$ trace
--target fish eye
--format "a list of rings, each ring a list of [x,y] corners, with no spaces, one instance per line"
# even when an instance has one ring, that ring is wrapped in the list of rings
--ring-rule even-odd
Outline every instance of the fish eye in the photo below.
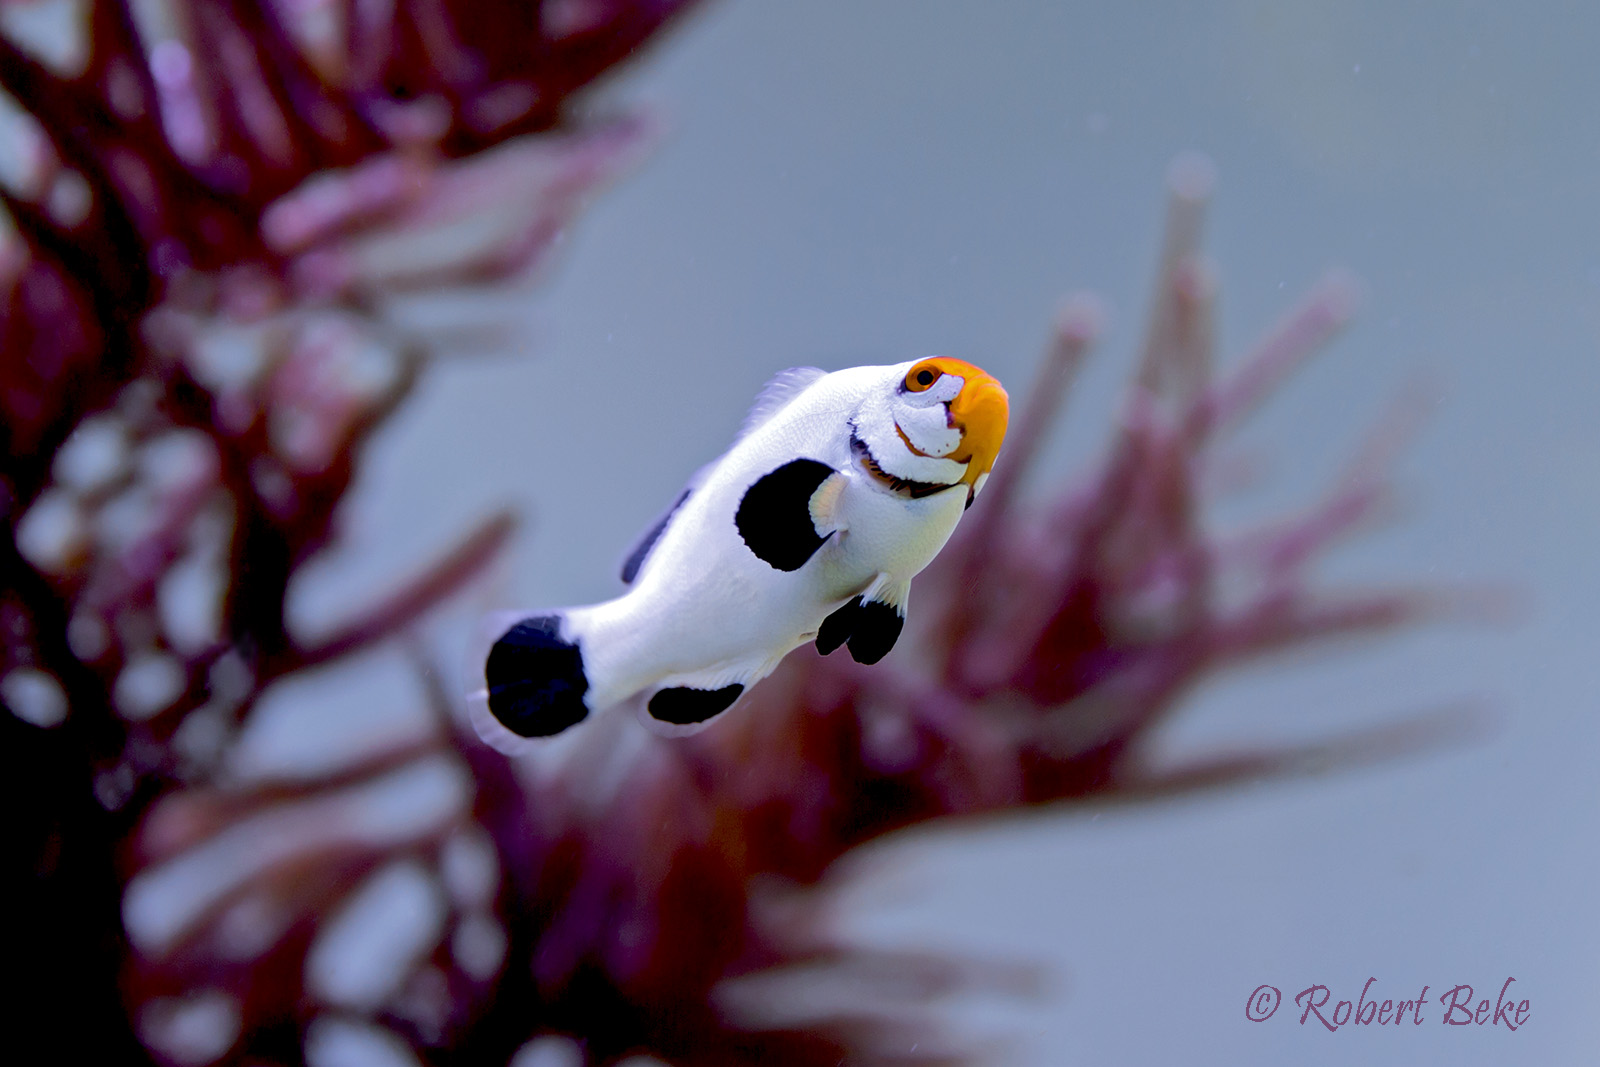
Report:
[[[942,372],[935,367],[925,365],[911,369],[904,382],[904,388],[908,391],[918,392],[926,390],[942,376]]]

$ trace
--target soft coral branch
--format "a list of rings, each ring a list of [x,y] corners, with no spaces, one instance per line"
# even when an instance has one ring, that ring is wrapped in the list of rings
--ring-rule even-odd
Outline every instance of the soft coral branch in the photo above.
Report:
[[[395,993],[407,1006],[370,1010],[417,1045],[516,1046],[463,1036],[499,970],[508,925],[494,915],[498,876],[461,895],[465,802],[439,838],[348,836],[357,809],[332,800],[354,788],[334,775],[300,800],[230,781],[241,720],[284,703],[276,684],[343,670],[356,654],[404,631],[478,569],[506,537],[506,520],[493,520],[415,584],[352,614],[324,643],[305,648],[288,630],[284,600],[300,568],[335,538],[334,509],[350,485],[363,443],[413,386],[428,345],[390,317],[396,293],[511,282],[543,263],[591,192],[632,159],[646,131],[635,119],[590,128],[566,120],[571,95],[638,47],[686,5],[685,0],[606,0],[582,6],[489,1],[403,0],[393,5],[264,0],[114,0],[80,7],[76,57],[63,63],[0,31],[0,114],[0,152],[26,141],[20,183],[0,189],[0,510],[9,536],[0,557],[0,693],[8,707],[5,775],[22,813],[16,882],[32,887],[23,956],[80,962],[91,975],[45,966],[21,1010],[56,1037],[61,1058],[137,1062],[129,1019],[151,1055],[166,1062],[299,1061],[319,1013],[358,1009],[304,996],[303,956],[368,871],[411,859],[398,884],[452,883],[453,926]],[[146,916],[151,883],[192,895],[203,880],[148,881],[229,843],[245,859],[267,828],[279,855],[160,952],[138,923],[120,924],[114,870],[129,886],[122,914]],[[463,770],[468,764],[433,737],[368,753],[371,760]],[[126,837],[137,825],[152,833],[187,809],[193,837]],[[265,938],[259,955],[237,954],[243,935]]]

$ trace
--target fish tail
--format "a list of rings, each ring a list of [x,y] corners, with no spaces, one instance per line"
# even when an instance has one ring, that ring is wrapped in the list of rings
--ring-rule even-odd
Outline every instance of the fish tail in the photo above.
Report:
[[[484,663],[488,710],[499,723],[518,736],[528,738],[553,736],[580,722],[591,713],[586,699],[590,686],[582,651],[563,612],[527,616],[506,629],[494,642]]]

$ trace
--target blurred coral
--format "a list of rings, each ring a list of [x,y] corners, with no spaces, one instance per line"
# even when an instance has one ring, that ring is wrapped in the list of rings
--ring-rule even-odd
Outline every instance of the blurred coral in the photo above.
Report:
[[[865,952],[837,944],[825,922],[828,866],[862,841],[924,819],[1090,795],[1154,796],[1334,761],[1393,755],[1432,735],[1434,720],[1159,773],[1142,763],[1140,741],[1200,677],[1258,653],[1413,621],[1444,606],[1430,593],[1386,590],[1338,595],[1312,588],[1308,569],[1323,549],[1376,513],[1400,417],[1384,426],[1330,493],[1303,515],[1224,541],[1207,533],[1201,507],[1219,472],[1212,445],[1343,324],[1354,305],[1351,282],[1328,278],[1224,378],[1212,375],[1213,272],[1198,250],[1210,165],[1190,158],[1174,166],[1166,241],[1143,356],[1109,451],[1096,468],[1039,507],[1023,507],[1018,490],[1099,327],[1093,301],[1070,300],[995,478],[948,550],[917,584],[919,638],[873,669],[801,651],[752,694],[749,707],[693,739],[667,742],[605,716],[532,759],[514,764],[474,739],[408,631],[504,543],[511,521],[495,517],[427,572],[315,640],[291,632],[283,608],[290,577],[333,538],[332,518],[369,432],[404,398],[431,346],[392,306],[402,296],[502,282],[536,268],[590,192],[635,155],[648,131],[639,119],[574,124],[563,109],[570,95],[632,51],[682,6],[674,0],[361,4],[236,0],[82,4],[0,2],[0,74],[12,160],[0,173],[0,407],[7,450],[0,500],[8,528],[0,611],[7,790],[22,838],[7,883],[22,887],[23,955],[40,961],[23,1009],[59,1038],[59,1056],[171,1063],[609,1063],[647,1054],[680,1064],[953,1062],[970,1052],[922,1009],[929,997],[964,986],[1025,988],[1026,969]],[[375,706],[383,716],[351,753],[298,749],[297,715],[360,723]],[[80,33],[37,34],[40,8],[84,20]],[[319,707],[317,692],[363,685],[363,707]]]
[[[0,601],[7,796],[20,828],[9,878],[27,922],[17,950],[38,965],[18,1010],[54,1036],[61,1059],[203,1063],[225,1056],[301,1059],[296,1026],[315,1014],[300,987],[298,946],[369,869],[403,848],[446,866],[486,851],[453,933],[475,1005],[498,967],[502,933],[484,915],[497,876],[485,837],[465,832],[474,789],[460,761],[420,752],[433,732],[383,739],[378,769],[352,770],[348,791],[325,794],[328,784],[258,782],[238,761],[240,720],[271,707],[275,681],[350,655],[404,628],[492,554],[511,528],[505,515],[489,521],[432,570],[313,642],[290,632],[283,608],[292,574],[329,541],[363,439],[411,387],[429,340],[398,319],[400,301],[427,292],[515,280],[538,266],[591,191],[637,154],[649,130],[638,118],[579,124],[567,115],[570,95],[632,52],[683,6],[683,0],[359,4],[233,0],[3,2],[0,12],[0,422],[6,453],[0,503],[7,527]],[[378,900],[417,894],[418,865],[379,871]],[[304,1047],[334,1056],[361,1032],[322,1027]],[[160,858],[202,840],[206,845],[162,881]],[[334,1005],[352,1004],[347,979],[313,981]],[[422,1008],[435,1044],[445,1018]]]

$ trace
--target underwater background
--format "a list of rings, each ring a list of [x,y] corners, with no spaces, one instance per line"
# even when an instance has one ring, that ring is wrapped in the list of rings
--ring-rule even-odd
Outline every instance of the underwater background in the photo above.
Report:
[[[761,383],[779,367],[811,363],[828,368],[946,353],[986,365],[1021,398],[1061,293],[1089,288],[1112,302],[1111,327],[1077,383],[1042,467],[1073,471],[1098,449],[1137,344],[1156,251],[1163,176],[1175,153],[1203,150],[1220,171],[1206,246],[1220,267],[1223,352],[1247,345],[1331,264],[1354,271],[1366,292],[1351,328],[1253,421],[1246,434],[1271,471],[1261,490],[1221,510],[1219,526],[1305,499],[1294,488],[1326,479],[1390,399],[1415,384],[1427,392],[1420,433],[1400,461],[1397,521],[1341,547],[1325,569],[1335,580],[1509,585],[1521,601],[1510,623],[1435,626],[1231,674],[1192,694],[1158,741],[1173,752],[1296,739],[1402,712],[1468,701],[1485,725],[1470,741],[1389,764],[1128,809],[1084,809],[926,832],[884,846],[886,872],[861,889],[860,937],[1049,960],[1055,980],[1019,1025],[1025,1062],[1585,1063],[1599,1041],[1600,920],[1591,904],[1600,853],[1600,666],[1600,419],[1600,78],[1591,67],[1600,14],[1577,4],[1238,2],[1205,5],[713,4],[608,89],[608,103],[652,102],[668,117],[662,145],[579,222],[558,274],[527,308],[533,360],[441,368],[436,388],[399,416],[354,498],[356,514],[385,540],[358,550],[337,582],[380,582],[386,568],[444,542],[457,516],[514,499],[534,517],[505,576],[509,605],[581,604],[615,594],[615,562],[694,468],[723,449]],[[1288,998],[1317,982],[1353,1001],[1369,976],[1383,998],[1518,979],[1532,1023],[1514,1034],[1427,1024],[1368,1034],[1301,1026]],[[1245,999],[1263,982],[1284,990],[1281,1013],[1258,1025],[1245,1020]]]
[[[1587,1063],[1600,1039],[1600,920],[1593,903],[1600,792],[1600,15],[1582,4],[711,2],[677,15],[641,54],[578,94],[675,5],[545,4],[544,26],[555,37],[616,32],[612,51],[576,52],[568,126],[601,132],[545,155],[491,156],[500,126],[446,140],[451,157],[497,160],[397,229],[518,190],[547,211],[526,241],[533,272],[498,245],[516,225],[364,248],[356,265],[300,254],[327,235],[268,211],[265,245],[291,267],[266,287],[286,308],[331,300],[331,349],[427,336],[427,357],[398,370],[359,364],[319,408],[321,378],[286,390],[302,416],[274,446],[310,483],[334,473],[370,424],[326,547],[310,536],[287,582],[283,659],[302,675],[272,682],[209,765],[174,740],[190,705],[139,704],[160,669],[106,685],[121,734],[81,746],[97,760],[96,797],[125,841],[110,842],[133,946],[114,971],[137,1040],[161,1063],[310,1062],[316,1067],[500,1061],[541,1028],[518,954],[543,936],[516,835],[486,797],[527,795],[534,822],[555,783],[582,798],[592,784],[532,773],[518,786],[468,732],[445,743],[418,697],[410,657],[425,645],[441,700],[472,686],[473,652],[484,613],[586,603],[616,595],[618,564],[684,480],[726,447],[762,383],[785,366],[834,368],[940,354],[976,361],[1010,389],[1015,419],[1067,293],[1097,294],[1068,320],[1097,336],[1015,508],[1027,510],[1083,483],[1116,435],[1158,299],[1169,185],[1205,201],[1202,272],[1223,373],[1310,290],[1349,323],[1226,443],[1200,521],[1209,539],[1313,507],[1328,487],[1348,484],[1351,455],[1387,462],[1391,487],[1352,507],[1354,534],[1309,568],[1320,588],[1419,591],[1421,624],[1285,652],[1205,676],[1138,739],[1157,780],[1214,758],[1219,772],[1196,784],[1120,793],[1097,778],[1071,804],[972,814],[1018,800],[948,803],[958,816],[856,846],[822,876],[824,918],[771,928],[824,930],[875,964],[729,995],[678,1031],[632,1003],[538,971],[541,995],[564,1007],[556,1042],[521,1046],[516,1067],[622,1062],[604,1035],[614,1018],[659,1042],[635,1051],[677,1060],[698,1025],[827,1035],[780,1062],[950,1062],[896,1025],[899,1006],[931,1013],[991,1063]],[[281,896],[299,918],[269,956],[275,970],[208,955],[213,929],[177,908],[187,883],[177,859],[220,827],[320,796],[316,777],[407,785],[467,827],[418,846],[317,869],[324,855],[285,846],[295,862],[265,879],[269,902]],[[261,279],[210,303],[161,274],[166,317],[118,323],[150,349],[147,379],[189,359]],[[68,535],[24,492],[9,512],[19,557],[44,574],[17,595],[36,630],[40,589],[77,605]],[[421,599],[397,601],[402,636],[344,628],[354,604],[376,603],[486,522],[475,548],[444,569],[465,591],[419,622]],[[1429,986],[1422,1025],[1339,1027],[1301,1021],[1294,997],[1408,999]],[[1532,1010],[1517,1030],[1441,1024],[1440,996],[1461,983],[1492,1001],[1507,977]],[[0,689],[22,717],[71,738],[90,714],[44,690]],[[429,140],[425,108],[377,115],[373,127],[406,152]],[[607,817],[630,827],[628,764],[605,765]],[[217,667],[264,647],[238,641],[186,693],[213,708]],[[6,2],[5,32],[56,40],[15,10],[73,5]],[[1299,759],[1226,773],[1234,753],[1304,752]],[[556,144],[537,108],[503,128]],[[1263,985],[1282,991],[1277,1013],[1250,1018]],[[390,987],[379,972],[416,965],[425,981]],[[108,678],[161,659],[101,659]],[[471,268],[415,268],[419,248]],[[295,159],[265,186],[274,197],[294,185]],[[1237,549],[1293,553],[1292,537]],[[1368,738],[1374,749],[1341,750],[1329,738]],[[854,1026],[843,1006],[860,1006],[873,1026]]]

